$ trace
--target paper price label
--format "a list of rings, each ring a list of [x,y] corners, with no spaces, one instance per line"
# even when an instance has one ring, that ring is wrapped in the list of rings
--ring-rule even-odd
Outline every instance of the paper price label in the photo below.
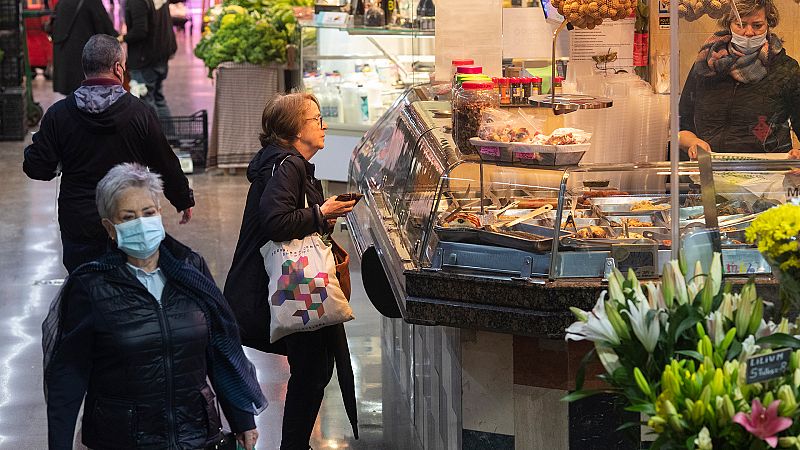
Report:
[[[492,156],[499,157],[500,155],[500,148],[498,147],[481,147],[480,152],[480,153],[488,156]]]
[[[516,158],[522,160],[537,160],[541,159],[540,155],[537,153],[526,153],[516,152],[515,155]]]

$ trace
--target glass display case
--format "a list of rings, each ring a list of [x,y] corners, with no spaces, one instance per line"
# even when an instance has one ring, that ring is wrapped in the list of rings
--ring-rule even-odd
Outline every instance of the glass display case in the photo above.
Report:
[[[515,279],[604,278],[614,266],[624,271],[631,268],[641,277],[657,277],[663,265],[671,259],[674,228],[690,260],[709,258],[709,249],[722,251],[726,274],[767,273],[771,270],[754,246],[747,243],[743,230],[761,211],[786,201],[800,184],[800,162],[788,160],[755,160],[753,156],[717,155],[708,161],[679,163],[677,224],[671,216],[671,168],[669,162],[556,166],[531,165],[531,160],[508,162],[482,160],[478,154],[461,154],[450,135],[449,103],[429,100],[425,86],[404,93],[363,139],[352,159],[350,180],[371,199],[371,204],[384,225],[378,233],[387,233],[400,260],[410,268],[458,273],[477,276]]]

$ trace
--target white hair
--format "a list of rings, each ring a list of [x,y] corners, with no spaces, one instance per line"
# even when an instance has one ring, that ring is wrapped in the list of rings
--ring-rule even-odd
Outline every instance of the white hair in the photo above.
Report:
[[[96,203],[101,219],[110,219],[116,211],[118,197],[126,190],[132,188],[141,188],[149,191],[157,207],[160,207],[160,195],[163,190],[163,182],[157,173],[151,172],[149,168],[137,163],[123,163],[114,167],[101,179],[96,188]]]

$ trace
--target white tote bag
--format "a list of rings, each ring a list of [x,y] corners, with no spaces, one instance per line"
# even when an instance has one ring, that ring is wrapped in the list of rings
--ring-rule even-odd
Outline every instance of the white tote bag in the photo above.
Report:
[[[304,238],[283,242],[269,241],[260,249],[269,279],[270,339],[271,344],[291,333],[317,330],[322,327],[341,323],[354,319],[350,305],[341,288],[336,273],[335,260],[330,246],[325,244],[318,233],[314,233]]]

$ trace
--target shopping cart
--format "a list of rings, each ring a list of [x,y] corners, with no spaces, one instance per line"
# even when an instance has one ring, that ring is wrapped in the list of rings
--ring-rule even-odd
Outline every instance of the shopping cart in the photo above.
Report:
[[[163,131],[168,141],[173,148],[179,155],[188,153],[191,157],[194,168],[205,169],[208,150],[208,115],[206,110],[201,110],[187,116],[173,116],[160,119]]]

